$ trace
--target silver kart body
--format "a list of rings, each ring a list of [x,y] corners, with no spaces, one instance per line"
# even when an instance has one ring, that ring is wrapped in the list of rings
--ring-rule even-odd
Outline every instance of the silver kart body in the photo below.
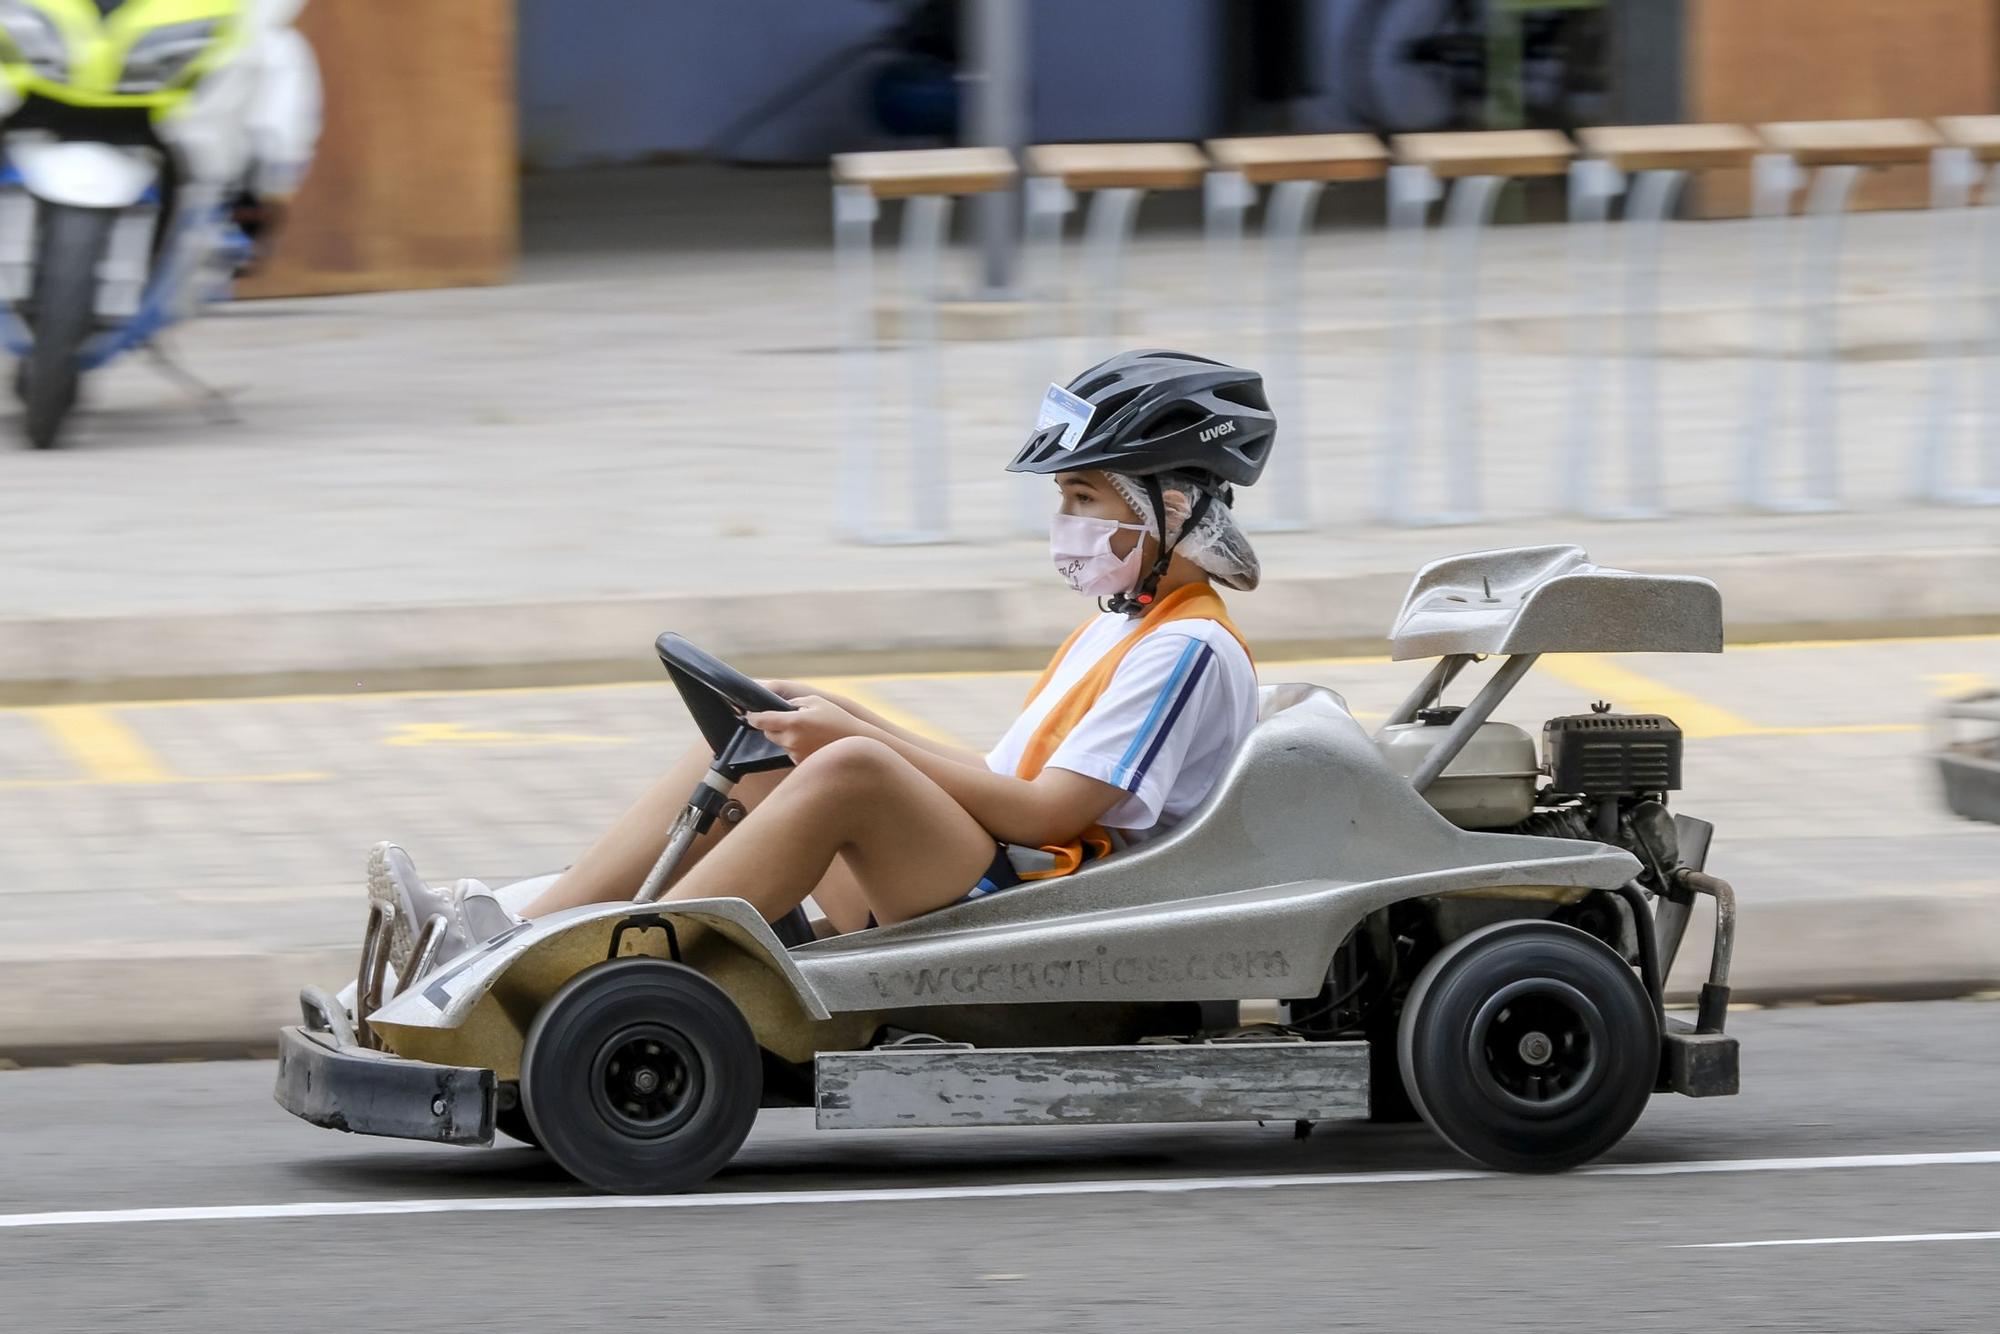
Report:
[[[990,1002],[1225,1001],[1308,994],[1318,987],[1335,950],[1366,914],[1401,899],[1504,887],[1617,888],[1639,872],[1631,854],[1604,845],[1471,832],[1453,827],[1388,765],[1336,694],[1296,685],[1265,688],[1263,718],[1207,802],[1174,832],[1055,880],[1027,884],[898,924],[784,949],[763,919],[741,899],[685,900],[664,906],[676,918],[725,922],[764,949],[806,1013],[816,1020],[839,1014]],[[370,1017],[377,1027],[456,1029],[496,978],[538,945],[590,922],[629,918],[635,905],[619,902],[542,918],[423,986],[412,986]]]
[[[802,1066],[816,1063],[819,1123],[836,1126],[1317,1117],[1368,1111],[1368,1043],[1302,1041],[1278,1031],[1226,1053],[1213,1034],[1235,1027],[1237,1002],[1313,998],[1357,929],[1393,905],[1423,900],[1459,933],[1505,917],[1545,916],[1598,891],[1628,894],[1643,868],[1633,854],[1602,842],[1458,828],[1423,795],[1540,652],[1719,652],[1720,598],[1707,580],[1639,575],[1596,567],[1575,547],[1541,547],[1454,557],[1418,574],[1391,636],[1393,657],[1440,659],[1389,722],[1408,722],[1479,655],[1511,655],[1453,724],[1427,774],[1399,774],[1334,691],[1297,683],[1264,688],[1259,723],[1203,805],[1174,831],[1053,880],[1029,883],[897,924],[787,947],[744,899],[599,904],[532,921],[414,979],[378,1005],[331,1005],[323,992],[309,993],[306,1030],[287,1030],[287,1060],[323,1089],[330,1065],[348,1045],[386,1047],[441,1088],[458,1077],[465,1105],[440,1092],[429,1132],[399,1122],[376,1130],[343,1111],[341,1128],[484,1143],[519,1071],[521,1042],[538,1009],[575,973],[617,955],[652,954],[697,966],[736,998],[766,1052]],[[1628,919],[1626,957],[1647,961],[1654,998],[1687,919],[1687,905],[1661,899],[1657,921]],[[1181,1035],[1165,1054],[1136,1044],[1169,1005],[1216,1017],[1208,1037]],[[1668,1053],[1661,1086],[1693,1092],[1734,1092],[1734,1045],[1717,1032],[1701,1036],[1728,1043],[1727,1087],[1698,1088],[1687,1061]],[[883,1035],[904,1029],[933,1036],[923,1047],[884,1046]],[[279,1097],[292,1110],[324,1125],[287,1086],[281,1071]],[[1728,936],[1718,931],[1718,981],[1726,988]]]

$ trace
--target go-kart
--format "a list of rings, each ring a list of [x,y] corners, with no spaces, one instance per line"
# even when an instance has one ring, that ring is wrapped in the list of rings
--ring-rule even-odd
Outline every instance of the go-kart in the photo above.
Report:
[[[1548,721],[1540,741],[1490,715],[1543,652],[1720,652],[1720,596],[1709,581],[1598,568],[1577,547],[1547,546],[1454,556],[1418,574],[1390,636],[1394,658],[1438,660],[1373,737],[1330,689],[1298,684],[1265,687],[1260,720],[1203,806],[1173,831],[1055,878],[958,903],[918,919],[817,940],[735,898],[658,901],[686,847],[702,831],[743,815],[728,793],[744,775],[789,763],[741,715],[787,703],[671,633],[655,647],[715,757],[634,901],[586,906],[514,926],[453,959],[435,959],[442,918],[420,925],[404,978],[388,967],[393,912],[374,905],[350,993],[303,992],[304,1024],[282,1030],[276,1098],[300,1118],[333,1129],[477,1146],[503,1133],[538,1145],[583,1183],[612,1192],[666,1192],[698,1186],[731,1159],[762,1106],[812,1106],[821,1129],[1178,1122],[1420,1118],[1467,1158],[1499,1170],[1558,1171],[1600,1155],[1627,1134],[1653,1093],[1735,1094],[1738,1047],[1724,1031],[1734,910],[1730,886],[1702,871],[1711,827],[1665,808],[1680,783],[1682,735],[1669,718],[1594,711]],[[1662,981],[1700,899],[1716,912],[1713,959],[1693,1024],[1663,1013]],[[1441,703],[1461,671],[1491,654],[1505,658],[1467,704]],[[1277,1000],[1277,1021],[1244,1027],[1240,1003]],[[524,903],[546,880],[503,891],[503,902]]]
[[[1949,809],[1962,818],[2000,824],[2000,691],[1983,690],[1950,702],[1939,719],[1933,752]]]

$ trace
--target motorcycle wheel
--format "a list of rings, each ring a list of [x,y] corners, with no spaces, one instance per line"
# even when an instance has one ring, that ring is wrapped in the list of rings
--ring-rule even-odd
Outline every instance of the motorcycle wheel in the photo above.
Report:
[[[81,372],[77,357],[95,325],[98,273],[117,211],[45,204],[42,208],[32,307],[33,343],[21,366],[18,387],[25,409],[26,430],[30,444],[39,450],[56,447],[65,421],[76,402]]]

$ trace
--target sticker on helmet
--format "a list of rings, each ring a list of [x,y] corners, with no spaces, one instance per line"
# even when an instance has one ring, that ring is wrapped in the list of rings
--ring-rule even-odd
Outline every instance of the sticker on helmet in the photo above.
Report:
[[[1095,410],[1095,405],[1052,382],[1043,400],[1035,427],[1037,433],[1058,424],[1065,428],[1057,446],[1066,451],[1074,450],[1084,437]]]

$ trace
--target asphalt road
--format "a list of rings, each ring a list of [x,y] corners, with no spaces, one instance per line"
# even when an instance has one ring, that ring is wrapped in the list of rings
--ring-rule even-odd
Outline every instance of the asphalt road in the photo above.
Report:
[[[1550,1179],[1472,1173],[1420,1127],[1326,1126],[1300,1144],[1287,1126],[815,1134],[805,1113],[768,1114],[735,1166],[703,1194],[604,1209],[530,1149],[455,1150],[341,1136],[293,1121],[271,1103],[265,1062],[77,1068],[0,1072],[0,1327],[24,1331],[574,1329],[643,1322],[688,1329],[1323,1330],[1993,1330],[2000,1275],[2000,1004],[1969,1002],[1785,1009],[1738,1014],[1746,1092],[1733,1100],[1658,1099],[1629,1138],[1597,1168]],[[240,1205],[224,1218],[119,1212]],[[1705,1243],[1813,1242],[1697,1250]]]

